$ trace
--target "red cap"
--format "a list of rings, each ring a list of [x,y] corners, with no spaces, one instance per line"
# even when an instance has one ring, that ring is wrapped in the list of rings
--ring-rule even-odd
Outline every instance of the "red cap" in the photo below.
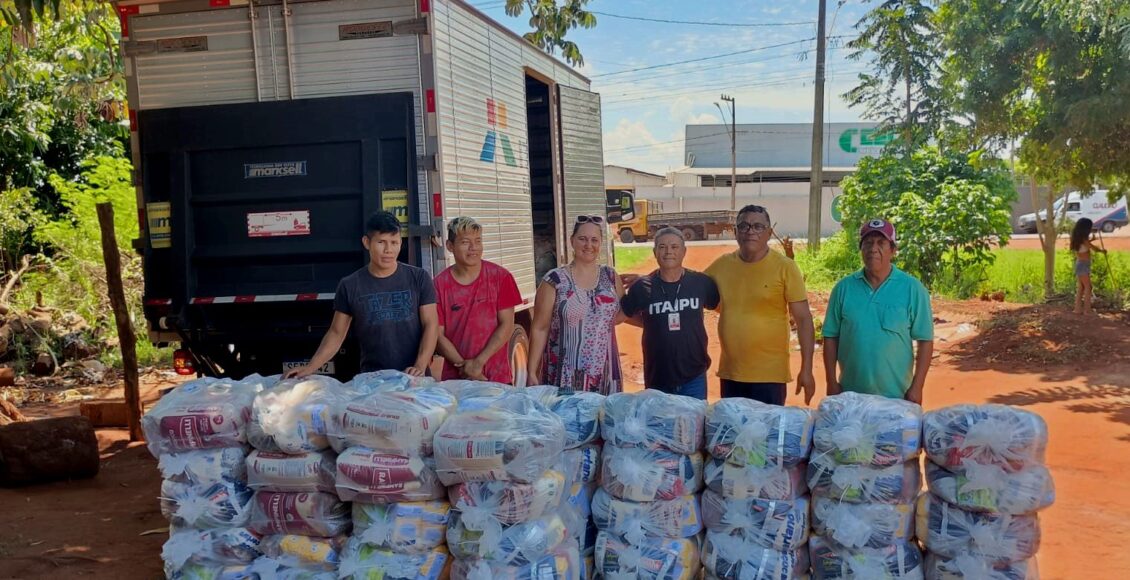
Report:
[[[896,231],[893,225],[889,222],[883,219],[873,219],[864,223],[860,230],[860,239],[861,241],[868,235],[872,233],[878,233],[887,239],[892,243],[896,243]]]

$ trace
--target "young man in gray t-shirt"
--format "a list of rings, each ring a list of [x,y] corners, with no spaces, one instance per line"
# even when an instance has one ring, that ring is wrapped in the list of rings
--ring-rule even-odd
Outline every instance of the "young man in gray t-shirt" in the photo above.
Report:
[[[310,364],[288,371],[286,378],[308,376],[332,359],[339,350],[351,327],[360,347],[362,372],[390,369],[402,371],[414,376],[422,376],[427,372],[435,350],[439,332],[435,289],[430,275],[423,269],[397,262],[401,244],[401,224],[390,212],[377,212],[368,218],[362,243],[371,258],[367,265],[342,279],[338,286],[334,302],[334,318]]]

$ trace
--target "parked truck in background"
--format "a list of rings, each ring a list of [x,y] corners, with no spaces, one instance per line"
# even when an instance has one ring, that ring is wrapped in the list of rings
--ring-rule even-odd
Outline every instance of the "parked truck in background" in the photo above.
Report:
[[[1109,190],[1100,189],[1090,192],[1071,191],[1053,203],[1053,212],[1057,218],[1062,215],[1068,222],[1073,223],[1083,218],[1092,219],[1094,230],[1109,233],[1130,223],[1127,207],[1127,199],[1124,195],[1112,203],[1109,198]],[[1024,233],[1037,233],[1037,227],[1037,212],[1020,215],[1017,219],[1017,229]],[[1046,210],[1040,210],[1038,214],[1042,221],[1046,215]]]
[[[524,381],[528,324],[537,282],[547,270],[569,261],[568,227],[579,214],[605,214],[599,96],[589,91],[589,80],[460,0],[119,0],[131,116],[131,141],[142,230],[136,245],[144,264],[144,311],[154,343],[179,345],[175,361],[180,372],[216,375],[276,374],[311,357],[332,318],[332,300],[339,279],[368,263],[361,241],[365,217],[377,210],[393,211],[405,225],[401,260],[438,274],[449,263],[443,247],[447,219],[465,214],[483,225],[484,257],[512,271],[523,296],[509,350],[517,381]],[[356,343],[351,337],[324,372],[350,378],[360,366]]]
[[[680,230],[687,241],[705,240],[714,235],[718,235],[728,232],[733,233],[738,212],[729,210],[720,210],[665,213],[662,202],[636,198],[634,202],[634,215],[629,219],[624,219],[615,225],[618,239],[623,243],[642,242],[653,239],[657,231],[666,227],[673,227]],[[609,190],[608,194],[611,204],[612,198],[628,199],[625,192]]]

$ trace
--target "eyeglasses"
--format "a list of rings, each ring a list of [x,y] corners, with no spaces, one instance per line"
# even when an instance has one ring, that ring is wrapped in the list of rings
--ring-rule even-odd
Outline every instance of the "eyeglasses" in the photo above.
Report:
[[[605,222],[605,218],[601,216],[597,215],[578,215],[575,222],[579,224],[584,223],[602,224]]]
[[[742,222],[736,225],[737,232],[743,234],[749,233],[751,230],[756,233],[759,234],[763,233],[769,229],[767,225],[760,223],[751,224],[747,222]]]

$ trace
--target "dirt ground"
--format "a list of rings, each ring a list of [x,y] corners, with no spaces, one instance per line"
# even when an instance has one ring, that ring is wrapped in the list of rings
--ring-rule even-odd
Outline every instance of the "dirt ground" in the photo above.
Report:
[[[1130,315],[1109,313],[1083,320],[1062,308],[991,303],[938,301],[934,303],[937,329],[936,356],[927,386],[927,409],[965,402],[991,402],[1018,405],[1040,413],[1048,422],[1051,438],[1047,460],[1057,483],[1057,503],[1040,515],[1044,532],[1038,562],[1044,579],[1119,578],[1130,565],[1130,552],[1124,548],[1130,532],[1130,486],[1124,476],[1130,472]],[[6,523],[0,527],[0,578],[162,578],[160,555],[165,533],[145,533],[167,527],[157,505],[160,481],[155,462],[142,444],[128,444],[125,430],[101,430],[102,472],[93,480],[0,491],[0,511]],[[639,329],[624,325],[618,329],[628,390],[643,388]],[[725,246],[690,247],[687,266],[702,270],[718,255],[733,248]],[[170,376],[157,373],[144,377],[144,399],[153,400],[158,389],[172,382]],[[719,352],[714,314],[710,313],[707,324],[713,355]],[[51,408],[51,414],[77,413],[77,402]],[[823,388],[823,368],[818,351],[815,364],[818,390]],[[816,314],[822,315],[826,297],[810,296]],[[47,414],[43,406],[30,405],[23,410],[33,415]],[[710,398],[718,397],[718,379],[710,377]],[[789,404],[803,405],[803,399],[790,393]],[[646,263],[635,270],[644,273],[655,266]],[[799,364],[799,353],[794,353],[794,370]]]

